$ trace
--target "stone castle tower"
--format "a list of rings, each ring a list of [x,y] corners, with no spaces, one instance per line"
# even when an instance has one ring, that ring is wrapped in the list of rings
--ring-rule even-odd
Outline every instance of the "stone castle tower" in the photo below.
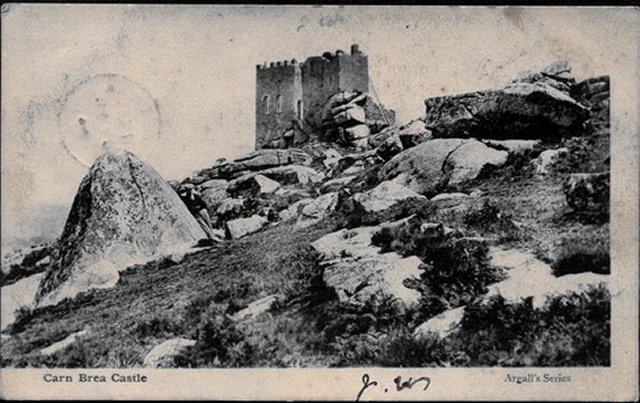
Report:
[[[305,141],[304,132],[312,114],[322,108],[331,96],[342,91],[360,91],[367,94],[369,87],[368,57],[360,51],[358,45],[354,44],[351,48],[351,55],[339,50],[334,53],[326,52],[321,56],[311,56],[304,63],[299,63],[294,59],[290,61],[278,62],[256,66],[256,118],[255,149],[266,147],[270,142],[280,139],[287,130],[298,125],[302,130],[295,130],[294,144]]]

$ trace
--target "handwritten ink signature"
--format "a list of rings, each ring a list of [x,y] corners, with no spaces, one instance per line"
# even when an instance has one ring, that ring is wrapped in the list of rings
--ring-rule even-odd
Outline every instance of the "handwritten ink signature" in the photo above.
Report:
[[[363,387],[358,394],[356,400],[357,403],[366,389],[372,386],[377,386],[379,382],[375,381],[369,382],[370,376],[366,373],[365,373],[362,378]]]
[[[403,381],[401,376],[398,376],[392,380],[395,384],[396,391],[400,392],[405,389],[412,389],[413,386],[422,381],[424,385],[423,391],[427,390],[431,383],[431,377],[422,377],[414,379],[410,376],[407,381]],[[377,387],[379,382],[372,380],[369,374],[365,373],[362,377],[362,383],[363,385],[356,398],[356,402],[360,401],[360,399],[365,391],[366,390],[371,387]],[[384,392],[387,393],[389,388],[384,388]]]
[[[430,377],[421,377],[414,380],[410,377],[407,381],[403,382],[400,375],[393,380],[396,385],[396,391],[400,391],[404,389],[411,389],[416,383],[420,382],[424,382],[426,383],[423,389],[423,392],[427,390],[431,383]]]

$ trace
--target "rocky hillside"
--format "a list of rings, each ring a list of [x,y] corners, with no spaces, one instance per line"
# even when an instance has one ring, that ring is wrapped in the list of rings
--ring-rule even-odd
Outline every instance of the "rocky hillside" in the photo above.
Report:
[[[369,97],[337,93],[318,114],[329,128],[299,148],[260,150],[230,161],[222,160],[181,181],[162,182],[152,169],[128,153],[102,155],[83,182],[59,242],[34,252],[3,277],[3,366],[132,367],[341,366],[368,365],[397,366],[567,366],[609,364],[609,79],[605,76],[576,81],[567,62],[557,62],[539,72],[526,72],[501,89],[425,99],[425,115],[404,125],[362,118]],[[168,247],[187,242],[194,246],[204,234],[168,185],[176,191],[187,184],[201,194],[214,228],[227,239],[212,246],[170,251]],[[93,266],[111,267],[108,285],[95,279]],[[69,291],[45,304],[41,299],[58,287]],[[90,263],[82,263],[88,250],[92,251]],[[134,263],[115,257],[137,257]]]

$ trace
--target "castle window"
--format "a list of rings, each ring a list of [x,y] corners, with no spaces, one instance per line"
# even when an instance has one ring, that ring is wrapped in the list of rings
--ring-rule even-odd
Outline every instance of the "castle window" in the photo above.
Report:
[[[303,111],[303,105],[302,100],[298,100],[297,103],[297,111],[296,109],[298,119],[302,119]]]
[[[262,97],[263,113],[265,114],[269,114],[270,110],[270,98],[268,94]]]
[[[276,113],[282,113],[282,98],[280,94],[278,94],[275,98],[276,109]]]

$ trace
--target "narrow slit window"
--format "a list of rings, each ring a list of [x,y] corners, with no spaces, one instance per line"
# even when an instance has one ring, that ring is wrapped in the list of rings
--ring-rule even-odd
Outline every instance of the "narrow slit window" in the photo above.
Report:
[[[297,108],[296,110],[298,119],[302,119],[303,111],[303,105],[302,100],[298,100],[297,103]]]
[[[264,95],[262,99],[263,113],[265,114],[269,114],[270,108],[270,98],[268,94],[266,95]]]

